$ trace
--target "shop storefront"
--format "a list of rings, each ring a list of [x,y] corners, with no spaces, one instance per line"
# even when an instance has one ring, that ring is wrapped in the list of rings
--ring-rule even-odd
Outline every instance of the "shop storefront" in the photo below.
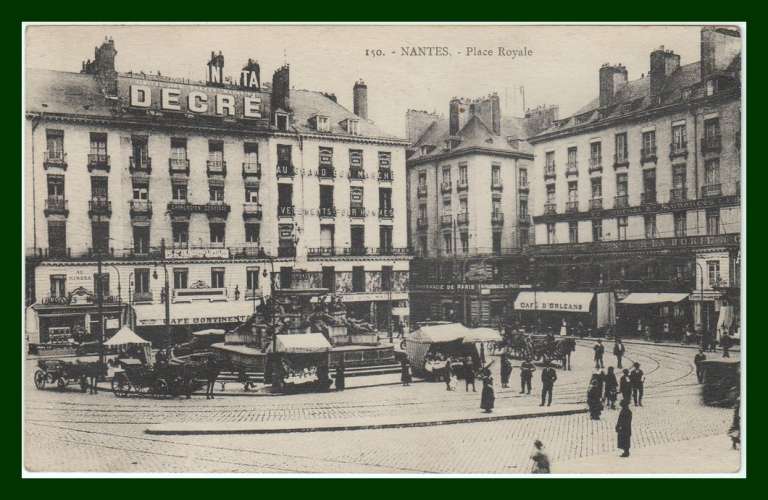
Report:
[[[689,293],[646,293],[630,293],[618,302],[618,331],[620,335],[642,338],[649,340],[675,340],[680,341],[684,336],[687,326],[691,324],[690,305],[688,301]]]
[[[522,291],[517,296],[514,302],[514,320],[521,326],[530,331],[559,333],[564,321],[569,334],[574,334],[579,327],[597,334],[602,334],[610,326],[615,325],[615,300],[613,292],[569,292],[547,291]]]

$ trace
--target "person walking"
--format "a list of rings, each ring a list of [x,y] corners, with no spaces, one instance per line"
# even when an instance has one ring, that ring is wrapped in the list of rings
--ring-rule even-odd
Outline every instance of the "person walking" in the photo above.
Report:
[[[481,395],[481,409],[483,409],[485,413],[491,413],[494,407],[495,399],[495,395],[493,385],[493,378],[489,369],[485,367],[482,371],[481,379],[483,384]]]
[[[501,388],[508,388],[508,386],[512,370],[512,366],[511,362],[507,353],[501,353],[501,365],[500,369],[501,381]]]
[[[613,353],[617,360],[617,369],[623,369],[622,363],[622,359],[625,354],[626,350],[621,338],[616,338],[614,344]]]
[[[550,473],[550,463],[549,458],[544,449],[543,444],[540,440],[534,440],[534,451],[530,457],[533,462],[532,474],[546,474]]]
[[[707,359],[704,353],[704,349],[699,349],[698,353],[694,357],[694,361],[698,383],[702,383],[703,381],[704,373],[703,369],[702,362]]]
[[[475,374],[474,369],[472,365],[472,361],[469,357],[465,357],[463,364],[463,369],[465,381],[465,390],[467,393],[470,385],[473,387],[473,392],[476,392],[475,383]]]
[[[729,351],[732,345],[732,340],[730,336],[726,330],[722,334],[720,341],[722,349],[722,358],[730,358]]]
[[[345,388],[345,371],[344,360],[342,357],[339,363],[336,368],[335,377],[335,385],[337,391],[343,391]]]
[[[629,401],[631,398],[632,389],[632,385],[628,369],[623,369],[621,377],[619,383],[619,390],[622,396],[622,401]]]
[[[560,332],[560,336],[567,336],[568,332],[568,327],[567,322],[565,318],[563,318],[561,323]]]
[[[626,399],[621,401],[621,408],[615,428],[617,435],[617,447],[624,452],[619,457],[629,457],[630,453],[632,428],[632,412],[629,407],[629,400]]]
[[[557,379],[557,375],[556,370],[552,367],[550,361],[545,361],[545,367],[542,372],[541,378],[542,384],[542,393],[540,406],[545,406],[545,398],[547,401],[547,406],[551,406],[553,394],[553,388],[554,384]]]
[[[595,368],[598,369],[604,367],[603,357],[605,348],[602,343],[602,340],[598,339],[596,344],[593,346],[594,354]]]
[[[521,379],[521,388],[520,395],[525,393],[530,394],[531,392],[532,381],[533,373],[536,369],[530,358],[526,358],[524,362],[520,365],[521,371],[520,377]]]
[[[599,420],[603,408],[601,400],[602,394],[600,389],[600,385],[596,377],[591,380],[587,395],[587,403],[591,419],[594,420]]]
[[[411,367],[409,361],[406,359],[401,362],[401,381],[403,386],[409,386],[412,381]]]
[[[644,373],[640,368],[640,363],[635,362],[629,376],[631,382],[632,392],[632,396],[635,406],[642,406],[643,391],[645,378]]]
[[[446,361],[444,371],[444,377],[447,391],[452,391],[451,384],[452,371],[451,366],[451,360],[449,357]]]
[[[606,403],[611,409],[615,409],[615,404],[617,397],[617,392],[618,382],[616,376],[614,372],[614,367],[610,366],[608,369],[604,379],[604,399]]]

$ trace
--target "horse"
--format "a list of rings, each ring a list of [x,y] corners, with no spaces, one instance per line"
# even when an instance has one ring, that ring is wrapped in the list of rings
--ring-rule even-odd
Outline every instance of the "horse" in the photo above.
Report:
[[[222,368],[218,359],[214,356],[209,356],[203,366],[203,373],[206,380],[206,399],[214,399],[214,391],[215,383],[218,378]]]
[[[576,344],[574,338],[560,338],[555,341],[554,350],[554,358],[559,359],[564,370],[571,370],[571,353],[575,351]]]

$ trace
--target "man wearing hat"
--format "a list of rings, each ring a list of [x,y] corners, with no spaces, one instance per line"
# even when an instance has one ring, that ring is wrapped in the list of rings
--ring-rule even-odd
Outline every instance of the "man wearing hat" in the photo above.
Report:
[[[635,362],[629,376],[631,382],[632,394],[635,406],[642,406],[643,391],[644,385],[644,372],[640,368],[640,363]]]
[[[621,410],[619,414],[615,429],[617,433],[617,447],[624,451],[619,457],[629,457],[630,453],[632,426],[632,412],[629,407],[629,399],[625,399],[620,402]]]
[[[544,406],[546,398],[547,402],[547,407],[551,405],[553,393],[553,388],[554,384],[557,379],[557,374],[555,369],[551,365],[551,361],[545,361],[541,377],[542,385],[542,397],[540,406]]]

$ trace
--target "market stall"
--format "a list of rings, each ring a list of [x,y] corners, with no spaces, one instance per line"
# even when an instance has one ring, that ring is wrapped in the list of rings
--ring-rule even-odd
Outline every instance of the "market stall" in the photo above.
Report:
[[[145,363],[151,366],[154,362],[151,350],[151,343],[139,336],[126,326],[123,326],[118,332],[103,344],[105,348],[115,351],[128,357],[132,357],[143,358]]]
[[[276,335],[275,340],[268,350],[267,370],[271,372],[272,385],[277,389],[288,390],[300,385],[313,385],[320,389],[326,389],[329,385],[329,369],[331,346],[325,336],[319,333],[309,333],[307,334],[298,334]]]
[[[470,329],[459,323],[448,323],[420,327],[406,337],[404,349],[415,373],[430,376],[437,373],[444,368],[446,361],[452,360],[458,362],[470,356],[475,367],[480,366],[480,355],[473,339],[487,339],[489,335],[488,329]],[[466,337],[470,341],[465,341]]]

